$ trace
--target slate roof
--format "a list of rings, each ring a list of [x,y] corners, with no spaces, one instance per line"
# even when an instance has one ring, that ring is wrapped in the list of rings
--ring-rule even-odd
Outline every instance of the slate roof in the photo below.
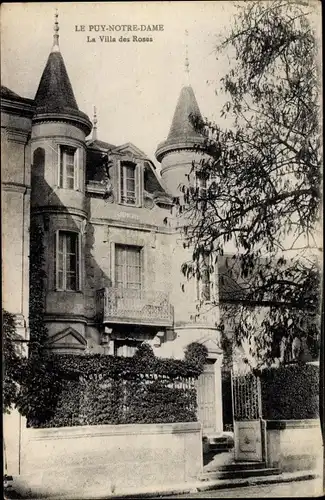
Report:
[[[181,91],[174,114],[171,126],[167,139],[158,146],[156,153],[157,160],[160,162],[165,151],[174,146],[187,144],[191,146],[202,143],[203,139],[202,135],[197,132],[192,122],[191,117],[195,117],[200,120],[202,120],[202,116],[193,90],[191,86],[184,86]]]
[[[18,94],[9,89],[9,88],[2,85],[1,86],[1,96],[5,98],[22,98]]]
[[[91,139],[86,142],[88,148],[90,148],[102,151],[112,150],[116,148],[116,146],[114,145],[101,140],[95,139],[96,140]]]
[[[3,99],[7,99],[21,102],[26,104],[33,105],[33,100],[28,98],[23,97],[19,95],[7,87],[2,85],[1,86],[1,98]]]
[[[62,55],[59,51],[52,51],[49,56],[39,84],[37,92],[35,97],[36,115],[45,113],[68,114],[80,117],[89,121],[87,115],[81,112],[78,107]]]
[[[170,130],[167,139],[168,142],[173,141],[178,141],[181,139],[187,138],[199,135],[195,129],[190,119],[191,114],[192,115],[199,118],[202,120],[202,116],[196,100],[194,92],[191,86],[182,87],[174,114]]]

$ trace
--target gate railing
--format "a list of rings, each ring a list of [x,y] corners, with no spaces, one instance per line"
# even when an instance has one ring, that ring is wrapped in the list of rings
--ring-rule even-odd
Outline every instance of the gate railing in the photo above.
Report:
[[[233,403],[233,410],[234,420],[238,421],[251,420],[256,420],[262,418],[262,409],[261,386],[260,378],[251,373],[243,375],[232,375]]]

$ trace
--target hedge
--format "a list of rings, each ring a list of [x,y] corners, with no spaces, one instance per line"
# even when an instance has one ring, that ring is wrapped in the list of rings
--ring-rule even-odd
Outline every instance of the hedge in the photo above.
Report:
[[[71,354],[49,356],[47,360],[50,375],[41,381],[40,388],[47,396],[51,393],[51,401],[46,397],[46,408],[38,407],[29,412],[28,424],[31,427],[53,427],[87,425],[139,423],[167,423],[196,421],[197,415],[196,380],[202,371],[205,359],[203,350],[193,348],[186,360],[156,358],[151,349],[141,347],[132,359],[98,354],[78,356]]]
[[[273,368],[269,368],[262,371],[261,378],[263,418],[267,420],[289,420],[314,419],[319,417],[319,367],[314,365],[302,364],[296,364]]]

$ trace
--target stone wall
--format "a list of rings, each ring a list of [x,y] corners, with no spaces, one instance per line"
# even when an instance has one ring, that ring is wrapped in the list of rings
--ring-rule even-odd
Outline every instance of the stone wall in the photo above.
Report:
[[[319,420],[291,420],[267,421],[267,462],[269,467],[278,467],[283,471],[311,470],[322,471],[322,462],[323,450],[321,429]]]
[[[176,423],[168,424],[107,425],[42,429],[24,429],[21,456],[21,474],[15,481],[15,488],[23,495],[29,490],[33,495],[58,496],[70,495],[78,498],[90,496],[118,494],[138,488],[176,484],[196,479],[202,468],[202,440],[201,425],[197,423]]]

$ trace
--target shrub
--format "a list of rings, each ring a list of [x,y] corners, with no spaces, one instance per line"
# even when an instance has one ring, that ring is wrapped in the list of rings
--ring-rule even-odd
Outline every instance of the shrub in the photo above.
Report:
[[[152,348],[148,343],[144,342],[142,342],[138,348],[136,350],[134,355],[135,357],[145,359],[150,362],[155,356],[154,352]]]
[[[3,309],[2,313],[3,351],[4,370],[3,375],[3,413],[10,413],[12,407],[16,404],[19,391],[19,384],[25,360],[21,358],[19,350],[18,343],[22,338],[17,334],[16,329],[14,316]]]
[[[188,361],[157,358],[145,347],[135,356],[131,358],[116,357],[97,354],[80,356],[66,354],[49,356],[47,375],[40,379],[40,396],[29,403],[29,422],[32,427],[54,427],[84,425],[141,423],[183,422],[196,420],[196,392],[195,379],[200,375],[200,370]]]
[[[185,360],[195,366],[202,372],[208,356],[208,351],[205,345],[202,344],[198,342],[192,342],[186,347],[185,352]]]
[[[295,364],[276,368],[270,368],[263,370],[261,376],[262,396],[263,418],[270,420],[312,419],[319,417],[319,368],[314,365]]]

